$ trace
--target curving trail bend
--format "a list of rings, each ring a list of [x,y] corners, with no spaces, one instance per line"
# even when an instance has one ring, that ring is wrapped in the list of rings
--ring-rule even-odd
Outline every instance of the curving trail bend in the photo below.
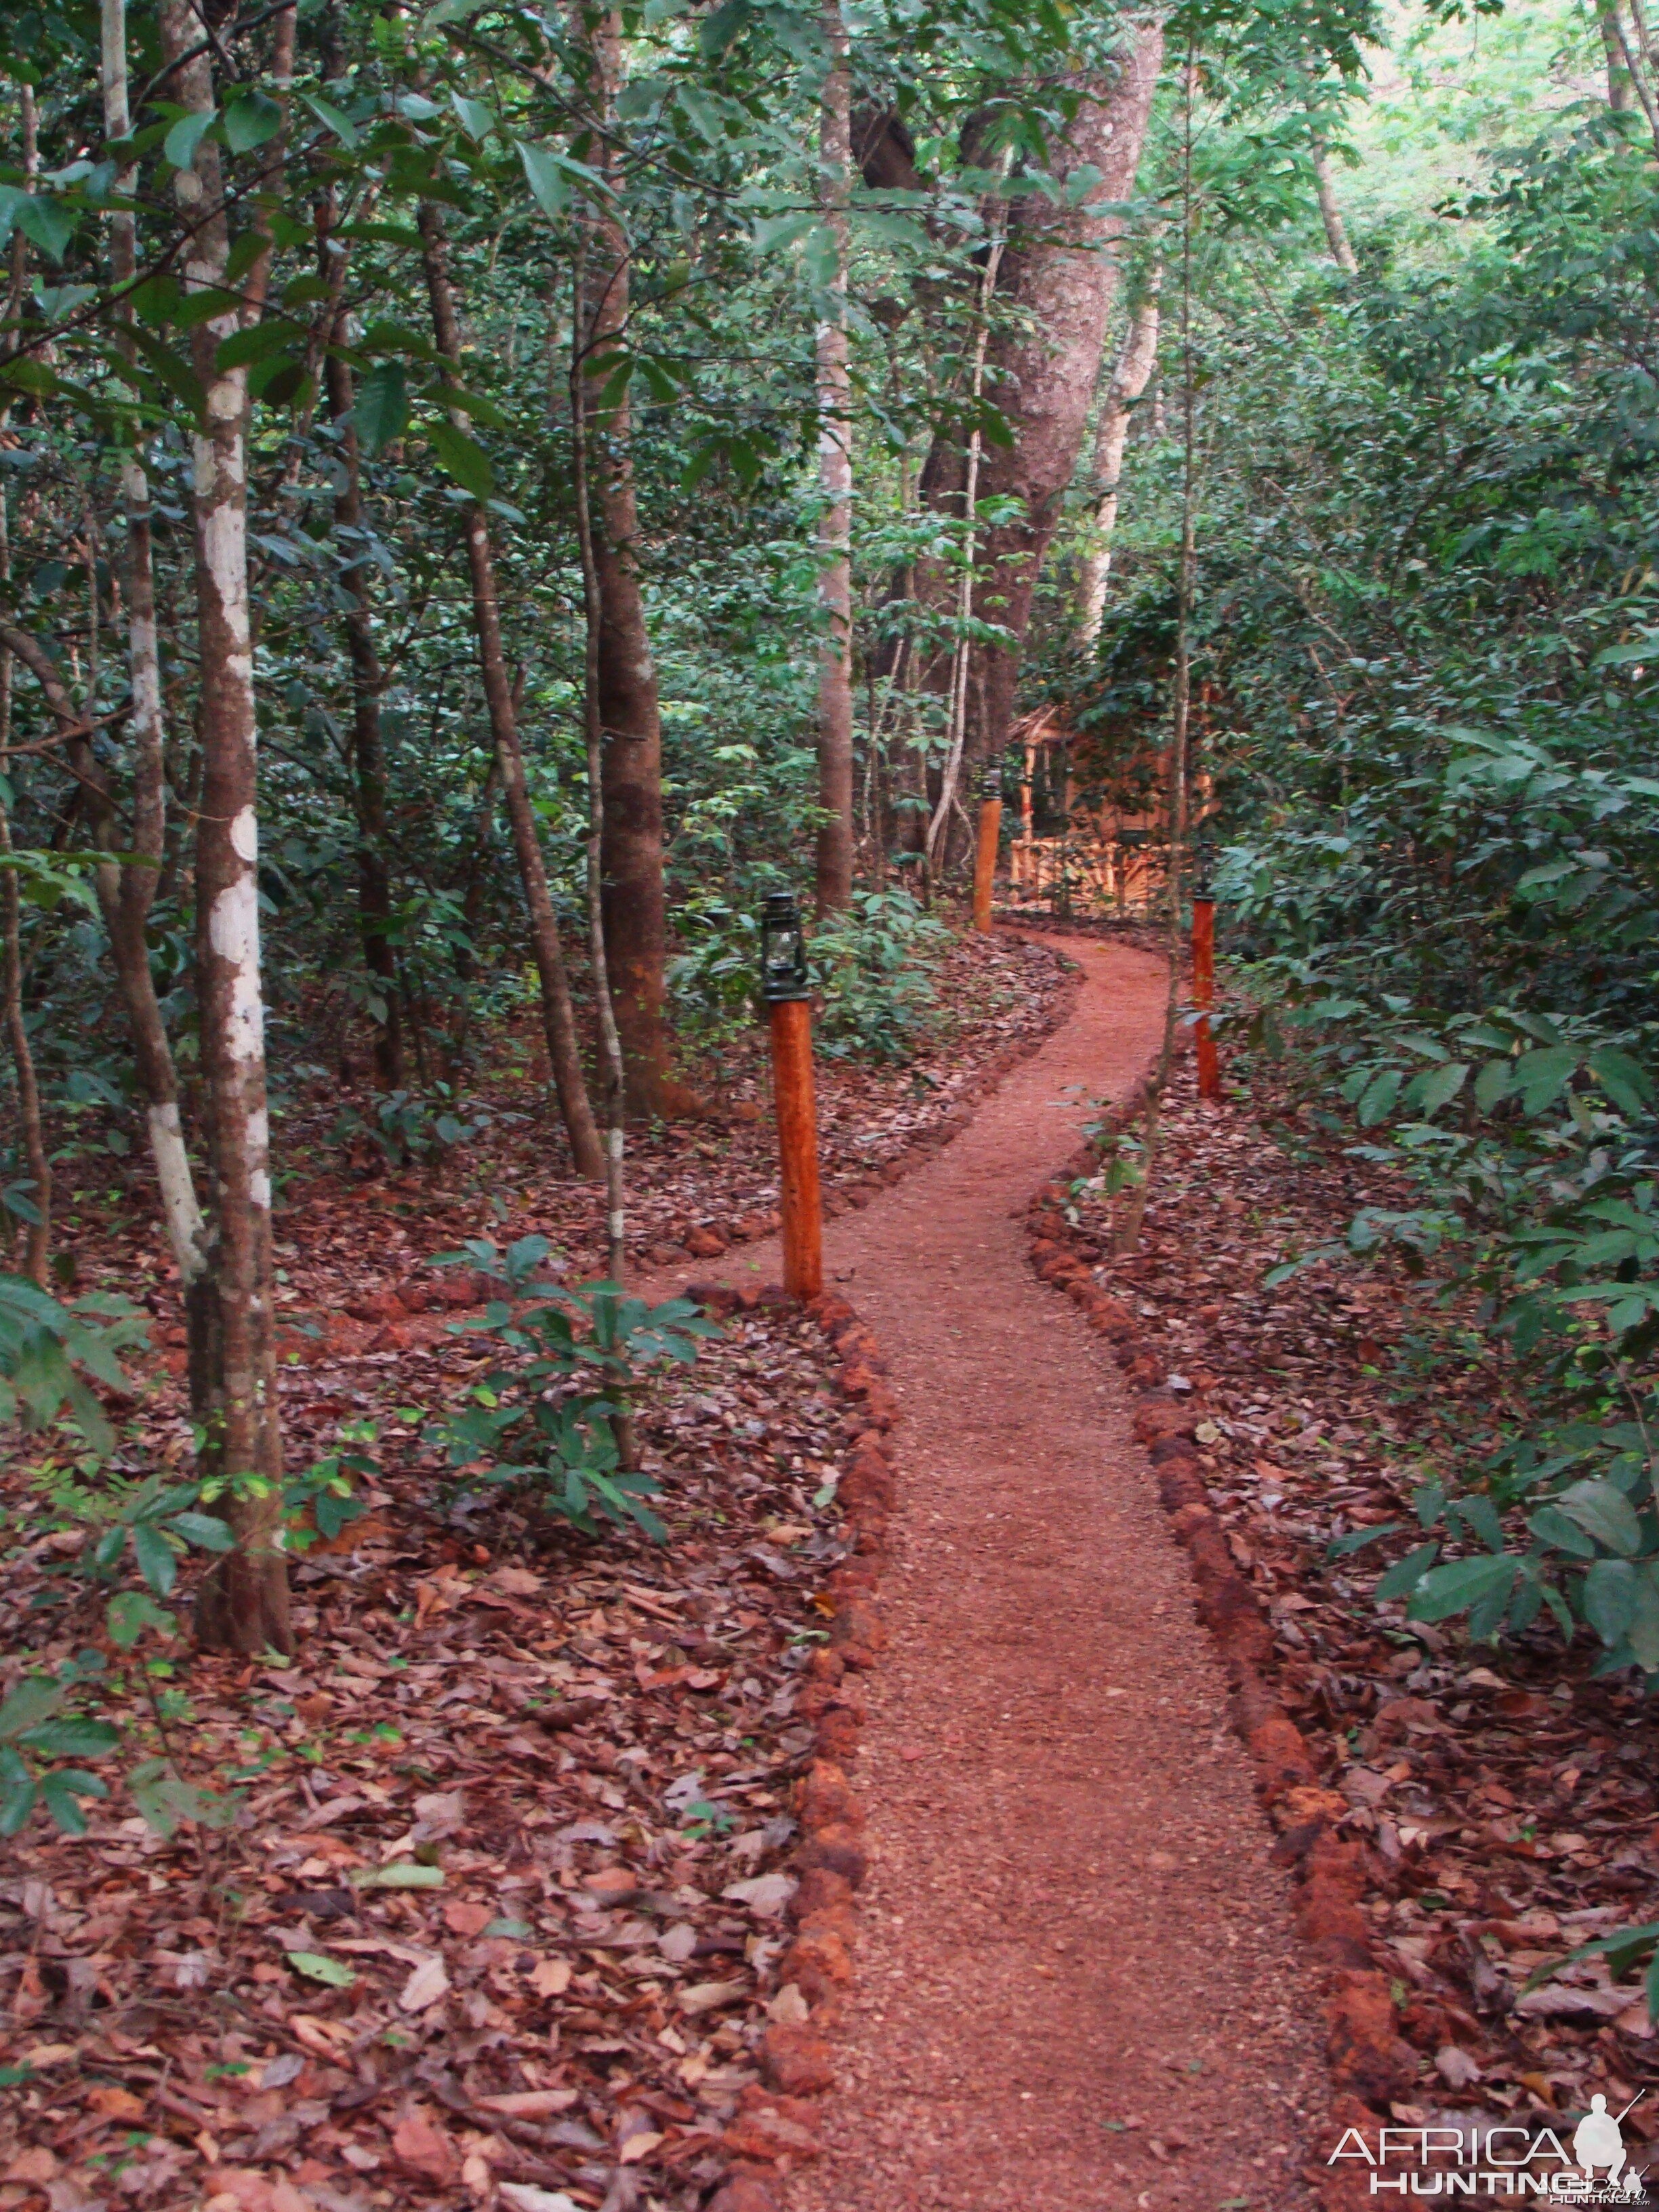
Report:
[[[1194,1616],[1184,1557],[1169,1530],[1107,1349],[1065,1297],[1039,1284],[1026,1265],[1023,1211],[1038,1184],[1074,1146],[1089,1098],[1122,1097],[1156,1053],[1165,994],[1163,963],[1125,948],[1067,939],[1085,977],[1073,1017],[1012,1073],[943,1153],[863,1210],[826,1225],[827,1274],[878,1334],[903,1413],[893,1555],[880,1592],[891,1642],[868,1686],[870,1717],[854,1777],[867,1806],[872,1869],[863,1895],[859,1990],[846,2007],[822,2160],[790,2180],[792,2212],[1285,2212],[1311,2201],[1299,2177],[1321,2093],[1314,1992],[1291,1946],[1287,1883],[1268,1863],[1273,1835],[1253,1796],[1249,1758],[1228,1730],[1222,1672]],[[763,1244],[705,1271],[738,1283],[777,1279],[778,1252]]]

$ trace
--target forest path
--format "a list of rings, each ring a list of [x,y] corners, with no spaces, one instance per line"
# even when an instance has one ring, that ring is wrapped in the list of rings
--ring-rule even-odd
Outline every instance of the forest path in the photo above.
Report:
[[[868,1686],[870,1716],[854,1776],[868,1808],[872,1871],[863,1893],[859,1990],[846,2009],[822,2161],[791,2180],[796,2212],[1284,2212],[1309,2200],[1297,2175],[1319,2088],[1312,1991],[1291,1948],[1287,1883],[1268,1863],[1272,1835],[1253,1796],[1248,1757],[1228,1729],[1223,1674],[1194,1613],[1188,1571],[1130,1429],[1127,1395],[1100,1337],[1028,1267],[1023,1209],[1073,1146],[1091,1098],[1122,1097],[1157,1051],[1166,989],[1162,962],[1126,949],[1072,938],[1063,946],[1085,971],[1075,1012],[1035,1056],[1012,1073],[953,1144],[863,1210],[826,1225],[826,1274],[877,1333],[902,1409],[892,1559],[879,1593],[891,1641]],[[702,1272],[734,1283],[777,1279],[776,1246],[743,1248]]]

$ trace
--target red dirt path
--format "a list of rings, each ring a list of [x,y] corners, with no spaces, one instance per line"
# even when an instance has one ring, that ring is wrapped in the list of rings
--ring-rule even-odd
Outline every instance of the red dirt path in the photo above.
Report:
[[[1228,1729],[1222,1674],[1193,1612],[1187,1565],[1162,1513],[1115,1368],[1074,1308],[1028,1271],[1021,1212],[1039,1182],[1073,1148],[1087,1098],[1122,1097],[1157,1050],[1165,991],[1162,963],[1131,950],[1073,939],[1085,979],[1073,1018],[981,1107],[972,1125],[939,1158],[826,1235],[828,1275],[878,1334],[902,1410],[894,1555],[880,1594],[892,1642],[870,1685],[870,1721],[853,1775],[868,1806],[872,1869],[861,1899],[860,1987],[845,2010],[823,2161],[790,2183],[794,2212],[1286,2212],[1310,2201],[1298,2175],[1322,2095],[1314,1991],[1292,1949],[1286,1884],[1267,1862],[1273,1836],[1253,1797],[1249,1759]],[[775,1279],[776,1249],[759,1245],[722,1263],[727,1281]]]

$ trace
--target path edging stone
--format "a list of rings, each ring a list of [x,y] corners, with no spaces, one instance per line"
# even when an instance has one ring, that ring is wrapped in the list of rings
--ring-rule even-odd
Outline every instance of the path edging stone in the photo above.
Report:
[[[836,1491],[853,1547],[814,1601],[827,1623],[827,1642],[812,1652],[795,1711],[814,1728],[814,1749],[795,1788],[793,1808],[802,1837],[792,1859],[799,1885],[787,1911],[792,1939],[777,1966],[774,2018],[757,2046],[762,2082],[745,2090],[722,2140],[734,2167],[711,2198],[706,2212],[782,2212],[779,2185],[793,2167],[818,2155],[817,2102],[835,2086],[834,2053],[828,2038],[854,1985],[859,1925],[854,1899],[868,1872],[865,1808],[846,1771],[859,1746],[866,1712],[858,1679],[877,1665],[888,1634],[875,1595],[887,1554],[896,1487],[891,1436],[901,1417],[876,1337],[846,1299],[827,1293],[805,1306],[841,1361],[833,1380],[847,1405],[849,1457]],[[782,1291],[693,1282],[684,1293],[712,1311],[727,1313],[788,1302]]]
[[[1030,1262],[1040,1279],[1065,1293],[1111,1347],[1134,1392],[1131,1419],[1173,1532],[1189,1556],[1197,1610],[1222,1660],[1230,1688],[1230,1721],[1255,1764],[1256,1792],[1278,1833],[1272,1860],[1293,1875],[1296,1937],[1326,1978],[1325,2053],[1334,2094],[1329,2117],[1336,2130],[1368,2126],[1416,2089],[1417,2053],[1396,2033],[1392,1980],[1378,1965],[1360,1901],[1372,1876],[1366,1844],[1338,1834],[1348,1802],[1323,1784],[1315,1752],[1266,1679],[1273,1649],[1273,1628],[1253,1588],[1236,1566],[1203,1479],[1197,1435],[1207,1411],[1200,1392],[1172,1393],[1162,1362],[1140,1333],[1131,1307],[1103,1285],[1074,1248],[1064,1211],[1071,1180],[1094,1173],[1098,1158],[1086,1145],[1042,1187],[1026,1212]],[[1107,1117],[1108,1132],[1126,1127],[1145,1107],[1145,1079]],[[1352,2201],[1351,2178],[1321,2172],[1316,2179],[1330,2212]]]

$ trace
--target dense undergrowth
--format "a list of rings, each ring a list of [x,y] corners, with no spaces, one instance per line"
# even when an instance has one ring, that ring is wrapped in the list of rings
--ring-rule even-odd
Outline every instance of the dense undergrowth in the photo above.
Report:
[[[1659,1520],[1653,1481],[1659,1279],[1655,1178],[1659,811],[1654,465],[1659,421],[1653,155],[1631,119],[1581,102],[1530,144],[1499,149],[1437,214],[1437,239],[1402,226],[1360,241],[1357,276],[1302,276],[1270,298],[1216,179],[1200,215],[1200,502],[1193,634],[1196,745],[1219,799],[1208,823],[1224,942],[1255,1009],[1254,1043],[1282,1054],[1318,1126],[1389,1178],[1390,1200],[1358,1206],[1336,1242],[1352,1267],[1386,1249],[1448,1302],[1445,1359],[1473,1348],[1502,1365],[1505,1387],[1419,1494],[1423,1540],[1409,1572],[1423,1617],[1467,1612],[1476,1635],[1522,1632],[1544,1607],[1594,1627],[1611,1669],[1659,1674]],[[1137,510],[1094,667],[1068,691],[1083,742],[1106,771],[1159,727],[1176,617],[1167,447],[1131,447]],[[1432,1397],[1448,1371],[1427,1359],[1417,1386]]]

